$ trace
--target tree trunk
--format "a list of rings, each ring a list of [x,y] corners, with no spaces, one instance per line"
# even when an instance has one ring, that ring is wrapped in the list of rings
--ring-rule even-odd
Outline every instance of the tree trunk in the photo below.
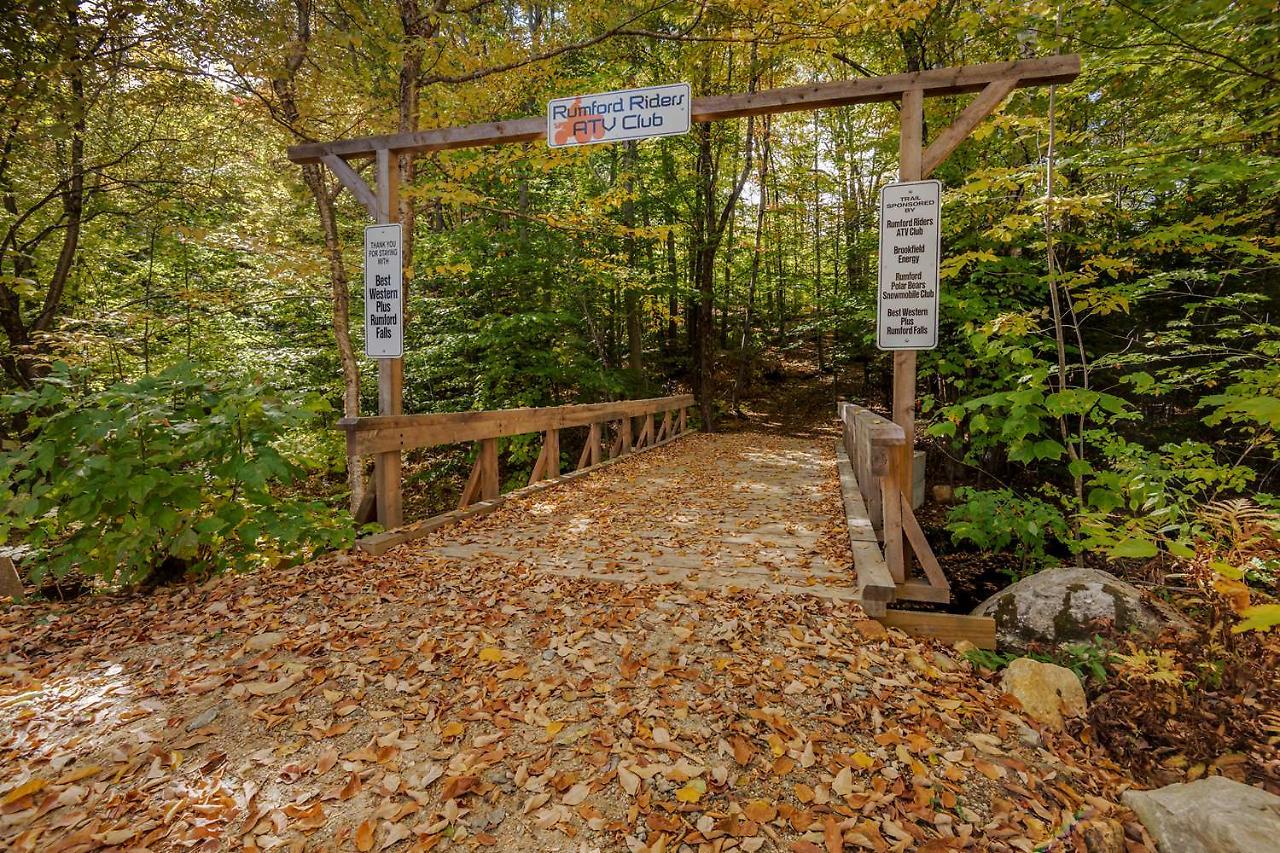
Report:
[[[343,378],[343,417],[359,417],[360,367],[351,341],[349,326],[349,283],[344,264],[333,201],[325,182],[322,168],[317,163],[302,166],[304,181],[316,202],[318,215],[321,223],[332,294],[331,315]],[[350,509],[354,515],[364,499],[366,489],[362,460],[358,455],[348,455],[347,460],[347,479],[350,490]]]
[[[744,308],[738,373],[734,388],[733,408],[740,416],[740,394],[750,375],[753,316],[757,285],[759,279],[763,238],[767,206],[767,183],[770,154],[770,119],[767,114],[762,120],[762,136],[758,180],[759,196],[756,217],[753,248],[746,303]]]
[[[359,416],[359,369],[350,337],[349,320],[349,285],[342,259],[339,235],[334,208],[334,196],[329,193],[320,165],[303,166],[304,182],[316,203],[329,264],[330,287],[333,299],[332,320],[343,376],[343,416]],[[296,75],[306,57],[310,34],[310,3],[300,2],[296,6],[297,18],[295,40],[290,44],[284,75],[271,80],[272,89],[279,103],[278,109],[287,126],[296,129],[301,114],[297,104]],[[347,477],[351,493],[350,506],[354,515],[365,495],[363,464],[359,457],[349,456],[347,460]]]

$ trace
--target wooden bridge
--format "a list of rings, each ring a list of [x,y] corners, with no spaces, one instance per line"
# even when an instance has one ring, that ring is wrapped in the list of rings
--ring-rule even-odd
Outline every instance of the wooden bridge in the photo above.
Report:
[[[652,399],[544,408],[342,419],[351,453],[366,457],[458,442],[474,442],[475,462],[457,510],[360,539],[359,548],[375,554],[467,521],[419,546],[432,554],[465,561],[517,560],[548,573],[614,583],[682,584],[702,589],[737,589],[858,601],[869,616],[910,633],[994,647],[994,626],[990,619],[891,608],[898,601],[948,602],[949,586],[914,516],[894,467],[906,440],[902,428],[868,410],[845,402],[839,405],[840,438],[810,439],[747,433],[712,435],[689,433],[686,413],[691,395]],[[497,440],[530,433],[542,434],[542,447],[528,484],[502,495]],[[923,575],[914,578],[902,544],[905,537]],[[573,470],[561,473],[566,448],[573,446],[577,461]]]

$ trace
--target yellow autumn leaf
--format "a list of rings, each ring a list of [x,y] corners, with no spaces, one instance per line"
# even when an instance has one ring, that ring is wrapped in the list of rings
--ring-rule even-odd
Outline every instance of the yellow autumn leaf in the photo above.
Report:
[[[461,735],[465,729],[462,724],[455,721],[444,726],[441,732],[441,737],[446,740],[455,738]]]
[[[777,733],[770,733],[768,737],[768,742],[772,752],[775,757],[780,757],[785,753],[786,749],[785,743]]]
[[[81,780],[94,775],[102,770],[101,766],[93,765],[86,765],[70,771],[63,775],[57,780],[57,784],[67,784]]]
[[[871,767],[875,764],[875,759],[863,752],[855,752],[852,757],[852,761],[859,767],[863,769],[867,769]]]
[[[500,662],[503,656],[502,652],[499,648],[490,646],[482,649],[479,654],[479,659],[483,662]]]
[[[33,778],[8,792],[0,801],[0,806],[6,806],[41,790],[47,784],[46,780],[38,778]]]
[[[706,787],[705,782],[700,779],[694,779],[689,781],[686,785],[676,791],[676,797],[679,801],[687,803],[697,803],[705,791]]]
[[[548,737],[553,737],[557,734],[564,728],[565,724],[563,721],[552,721],[547,723],[545,729]]]

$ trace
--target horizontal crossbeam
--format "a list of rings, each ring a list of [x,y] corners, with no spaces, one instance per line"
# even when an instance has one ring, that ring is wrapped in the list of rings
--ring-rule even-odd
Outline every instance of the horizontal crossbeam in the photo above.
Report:
[[[933,97],[978,92],[997,80],[1016,80],[1016,88],[1071,82],[1080,72],[1080,57],[1074,54],[1034,59],[973,65],[773,89],[759,92],[695,98],[692,107],[692,121],[705,122],[772,113],[779,113],[894,100],[909,90],[921,90],[926,97]],[[327,155],[344,159],[374,156],[378,150],[412,153],[534,141],[546,137],[546,117],[538,116],[487,123],[291,146],[288,150],[289,159],[296,163],[321,162]]]
[[[361,456],[394,451],[541,432],[678,410],[694,405],[693,395],[678,395],[668,397],[567,406],[430,414],[345,418],[338,420],[337,427],[348,432],[348,453]]]

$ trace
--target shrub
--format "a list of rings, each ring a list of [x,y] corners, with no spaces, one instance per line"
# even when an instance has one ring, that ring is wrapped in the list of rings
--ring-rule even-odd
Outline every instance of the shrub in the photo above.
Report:
[[[67,366],[60,364],[34,388],[0,399],[0,412],[26,419],[29,441],[0,457],[0,543],[16,532],[35,550],[28,571],[35,582],[48,573],[59,578],[74,568],[114,584],[135,583],[154,576],[158,569],[203,573],[270,565],[350,543],[353,533],[350,521],[319,502],[283,495],[281,490],[306,472],[305,464],[280,452],[285,436],[310,424],[329,407],[320,399],[276,394],[256,380],[209,380],[196,376],[188,365],[100,390],[82,390]]]
[[[1067,540],[1068,524],[1061,511],[1046,501],[1030,496],[1018,496],[1011,489],[980,490],[964,486],[956,492],[960,502],[948,515],[947,528],[955,542],[969,542],[985,551],[1002,551],[1012,547],[1020,558],[1019,570],[1008,572],[1015,580],[1027,574],[1034,562],[1036,570],[1048,560],[1046,548],[1055,541]]]

